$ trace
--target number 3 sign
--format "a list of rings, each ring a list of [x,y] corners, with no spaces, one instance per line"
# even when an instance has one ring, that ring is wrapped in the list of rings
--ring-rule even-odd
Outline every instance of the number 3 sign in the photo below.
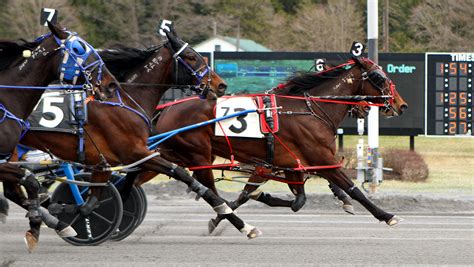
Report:
[[[351,47],[351,51],[350,52],[354,57],[358,57],[362,55],[364,53],[365,47],[362,43],[354,41]]]
[[[259,116],[256,112],[252,112],[243,115],[227,119],[215,124],[215,135],[218,136],[242,137],[257,138],[262,138],[264,137],[260,130]],[[254,101],[251,97],[232,97],[228,98],[217,98],[216,118],[222,117],[246,110],[258,109]]]

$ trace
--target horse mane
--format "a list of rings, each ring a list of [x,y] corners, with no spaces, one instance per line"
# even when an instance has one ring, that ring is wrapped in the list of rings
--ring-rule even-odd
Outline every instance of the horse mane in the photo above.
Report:
[[[353,64],[350,65],[344,64],[320,73],[317,73],[309,71],[302,71],[296,72],[286,80],[287,88],[282,93],[290,95],[303,95],[307,91],[323,84],[328,81],[338,77],[343,73],[347,71],[355,65]]]
[[[37,41],[29,42],[23,39],[17,40],[0,40],[0,72],[6,69],[22,54],[24,50],[31,50],[35,48],[40,42]]]
[[[120,81],[124,81],[127,74],[136,67],[145,62],[152,55],[159,49],[163,46],[156,47],[155,46],[144,49],[141,49],[123,46],[114,46],[114,47],[100,51],[100,55],[107,67],[116,78]]]

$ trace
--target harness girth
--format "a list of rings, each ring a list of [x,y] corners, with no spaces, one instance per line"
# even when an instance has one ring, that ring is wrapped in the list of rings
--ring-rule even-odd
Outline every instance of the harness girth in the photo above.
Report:
[[[274,138],[273,134],[274,128],[274,120],[272,114],[272,112],[270,108],[272,108],[271,100],[269,96],[264,96],[263,98],[263,102],[265,106],[265,110],[264,112],[265,116],[265,120],[269,129],[269,132],[264,134],[264,135],[266,139],[266,155],[266,162],[271,165],[273,165],[274,153]]]
[[[78,127],[77,133],[78,139],[78,150],[77,148],[78,162],[80,163],[84,163],[85,161],[85,153],[84,126],[86,122],[87,118],[87,106],[85,103],[85,98],[83,94],[83,97],[79,97],[79,98],[74,97],[74,111],[75,117]]]

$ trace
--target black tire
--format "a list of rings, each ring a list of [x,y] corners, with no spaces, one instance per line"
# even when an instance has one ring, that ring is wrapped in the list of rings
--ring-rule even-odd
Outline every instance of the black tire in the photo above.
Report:
[[[144,220],[146,216],[147,212],[148,205],[147,198],[146,194],[144,190],[141,186],[138,186],[137,188],[142,198],[143,203],[142,207],[142,211],[140,219],[137,223],[136,228],[141,225],[141,224]]]
[[[80,246],[85,246],[98,245],[109,239],[112,234],[115,233],[121,222],[123,214],[123,209],[122,200],[119,192],[113,184],[109,184],[108,186],[104,187],[99,202],[100,204],[98,208],[94,209],[90,215],[84,216],[77,210],[73,213],[62,213],[57,216],[60,220],[72,226],[78,234],[74,237],[62,238],[67,242],[73,245]],[[62,183],[54,191],[51,198],[51,203],[68,204],[75,204],[74,198],[68,184]],[[79,181],[90,180],[91,173],[81,173],[75,175],[75,179]],[[82,193],[83,198],[86,199],[90,191],[88,187],[79,186],[79,189]],[[87,228],[91,229],[89,236]]]
[[[123,208],[124,210],[121,224],[119,226],[116,232],[112,235],[110,239],[114,241],[119,241],[124,239],[130,235],[136,228],[137,224],[140,220],[142,215],[143,209],[143,202],[142,197],[139,191],[136,186],[132,186],[130,194],[126,201],[123,202]],[[122,177],[118,175],[114,175],[112,180],[120,192],[122,186],[121,182],[117,183],[117,181],[121,181]]]

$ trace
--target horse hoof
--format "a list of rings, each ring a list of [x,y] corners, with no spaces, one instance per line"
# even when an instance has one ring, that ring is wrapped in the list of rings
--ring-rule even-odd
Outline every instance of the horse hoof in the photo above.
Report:
[[[355,212],[353,206],[351,205],[344,204],[342,207],[344,211],[350,214],[355,215]]]
[[[4,224],[7,222],[7,215],[2,213],[0,213],[0,222]]]
[[[388,224],[386,225],[393,226],[403,221],[403,218],[399,217],[395,215],[392,218],[386,222]]]
[[[248,239],[253,239],[263,234],[262,233],[262,232],[255,227],[247,234]]]
[[[31,232],[27,231],[24,238],[25,244],[29,253],[31,253],[36,247],[38,243],[38,239],[36,237],[35,238]]]
[[[216,224],[214,219],[210,219],[208,223],[208,230],[209,234],[212,234],[215,229],[216,229],[217,225],[218,224]]]
[[[73,237],[77,235],[77,232],[70,226],[67,227],[63,229],[64,230],[58,231],[56,229],[56,233],[62,238]]]

